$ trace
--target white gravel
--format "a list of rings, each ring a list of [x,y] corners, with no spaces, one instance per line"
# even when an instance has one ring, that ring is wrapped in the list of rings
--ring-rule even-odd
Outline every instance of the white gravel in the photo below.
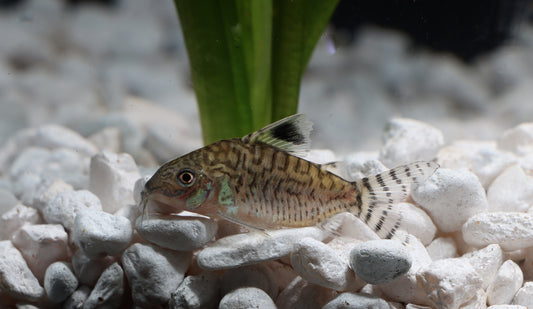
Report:
[[[313,148],[306,159],[323,162],[343,160],[340,173],[350,179],[372,175],[399,164],[417,160],[435,160],[442,167],[427,181],[416,188],[406,202],[395,206],[403,212],[403,224],[413,240],[404,247],[381,240],[362,221],[347,213],[335,218],[340,236],[313,227],[245,234],[235,225],[189,214],[145,217],[141,223],[137,206],[144,183],[160,163],[201,146],[200,129],[184,49],[171,1],[148,2],[140,0],[123,1],[115,11],[91,5],[68,11],[59,0],[29,0],[0,18],[0,72],[0,78],[0,307],[36,308],[57,305],[65,308],[136,307],[209,307],[262,306],[266,308],[315,308],[375,306],[381,308],[470,308],[521,309],[533,307],[533,124],[531,120],[533,30],[528,25],[521,28],[520,39],[510,46],[505,46],[468,66],[447,55],[418,50],[402,35],[365,27],[353,46],[330,51],[326,34],[315,52],[302,85],[300,110],[316,123]],[[370,265],[380,266],[379,279],[355,275],[362,270],[349,259],[353,248],[377,243],[383,244],[364,255]],[[396,269],[399,260],[412,262],[409,269]],[[28,64],[24,70],[14,66],[14,57]]]

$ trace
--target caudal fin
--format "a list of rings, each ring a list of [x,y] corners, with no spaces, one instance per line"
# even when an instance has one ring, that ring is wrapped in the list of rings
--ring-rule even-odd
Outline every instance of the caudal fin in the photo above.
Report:
[[[354,213],[382,238],[390,239],[399,237],[396,232],[401,229],[402,217],[402,213],[393,205],[403,201],[408,197],[412,184],[422,183],[433,174],[439,165],[432,162],[416,162],[409,164],[400,166],[385,172],[358,180],[354,182],[360,194],[361,199],[360,206],[355,209]],[[400,241],[406,242],[405,233],[401,233],[401,237]]]

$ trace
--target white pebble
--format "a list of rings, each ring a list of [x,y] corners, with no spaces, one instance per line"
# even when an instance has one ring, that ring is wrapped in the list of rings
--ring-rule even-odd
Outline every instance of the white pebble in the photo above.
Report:
[[[29,267],[41,283],[44,278],[45,272],[48,266],[55,261],[66,260],[68,256],[68,236],[64,229],[61,225],[46,224],[40,225],[25,225],[14,234],[13,239],[13,243],[21,252],[27,262]]]
[[[337,295],[336,291],[309,283],[300,277],[297,277],[280,293],[276,301],[276,306],[280,309],[321,309],[323,306]]]
[[[79,279],[80,283],[91,287],[95,285],[102,272],[111,264],[113,263],[113,258],[107,257],[96,259],[91,259],[84,254],[82,250],[78,250],[72,257],[72,263],[74,272]]]
[[[433,240],[430,245],[426,247],[427,250],[432,260],[434,261],[442,259],[458,257],[457,247],[453,238],[449,237],[440,237]]]
[[[119,128],[115,127],[105,127],[99,131],[89,136],[88,139],[91,143],[95,145],[99,150],[104,151],[114,152],[116,153],[121,151],[121,132]]]
[[[523,275],[519,266],[514,262],[510,260],[506,260],[499,269],[494,279],[487,289],[487,299],[489,305],[508,304],[511,302],[514,296],[522,285],[523,281]]]
[[[95,258],[102,257],[106,255],[115,255],[121,252],[127,247],[131,240],[133,231],[129,220],[124,217],[112,215],[105,212],[91,209],[81,209],[77,214],[74,224],[72,233],[75,244],[90,258]]]
[[[436,128],[425,123],[410,119],[400,118],[390,120],[387,125],[383,137],[384,145],[379,154],[379,160],[386,166],[390,168],[416,161],[430,161],[435,158],[440,148],[444,143],[444,139],[441,131]]]
[[[277,308],[272,299],[262,290],[257,288],[251,287],[244,287],[232,291],[224,296],[221,300],[218,308],[221,309],[248,308],[276,309]]]
[[[509,167],[505,170],[493,181],[488,190],[487,194],[488,206],[488,210],[492,212],[502,211],[507,212],[526,212],[531,205],[533,205],[533,177],[526,175],[520,166],[515,164]]]
[[[533,123],[524,123],[503,133],[503,135],[498,141],[498,146],[504,150],[513,152],[519,155],[525,155],[533,153]]]
[[[405,247],[399,242],[394,240],[380,239],[361,243],[355,246],[352,250],[350,256],[350,265],[356,275],[365,281],[372,284],[381,284],[389,282],[398,277],[408,272],[412,264],[411,257]]]
[[[197,261],[199,266],[206,270],[212,270],[225,269],[254,264],[266,261],[277,259],[287,255],[294,250],[295,244],[305,237],[311,237],[322,241],[327,236],[324,231],[316,227],[304,227],[306,228],[289,229],[285,229],[268,232],[269,236],[258,233],[250,233],[233,235],[220,239],[205,248],[198,254]]]
[[[10,188],[3,188],[0,182],[0,215],[2,215],[13,208],[14,207],[19,204],[19,202],[12,192]]]
[[[215,308],[219,302],[220,286],[219,278],[213,273],[206,272],[196,276],[187,276],[179,286],[172,294],[169,303],[169,308],[172,309],[188,308],[192,309],[209,308]]]
[[[0,240],[4,240],[11,239],[11,236],[20,228],[25,224],[37,224],[40,220],[40,216],[37,210],[33,208],[25,206],[21,204],[18,204],[10,210],[0,216]]]
[[[93,144],[89,142],[76,132],[64,127],[55,124],[51,124],[37,128],[31,128],[20,131],[13,137],[8,142],[3,149],[4,150],[0,158],[0,166],[3,170],[13,159],[16,156],[25,148],[32,146],[42,147],[47,149],[68,148],[87,156],[92,156],[97,152],[97,148]]]
[[[43,180],[52,181],[61,179],[70,184],[76,188],[86,188],[89,180],[88,173],[88,162],[89,158],[72,149],[62,148],[51,150],[40,148],[30,147],[21,152],[11,166],[9,171],[13,185],[13,191],[21,200],[25,204],[31,204],[36,194],[38,186]],[[39,179],[34,183],[33,179]]]
[[[303,238],[296,244],[295,248],[290,257],[292,265],[297,274],[309,282],[315,284],[339,291],[350,290],[359,290],[365,283],[357,279],[354,273],[350,268],[347,260],[341,259],[335,251],[327,245],[317,240],[310,238]]]
[[[499,268],[503,262],[503,252],[501,248],[497,244],[493,244],[484,248],[464,254],[462,258],[467,260],[472,266],[476,271],[483,282],[483,288],[486,289],[493,280],[496,275]]]
[[[46,270],[44,280],[44,288],[48,299],[55,303],[58,303],[62,302],[66,299],[75,291],[78,286],[78,281],[76,277],[73,273],[70,265],[64,262],[53,262]]]
[[[465,260],[461,258],[456,258],[452,259],[446,259],[435,261],[418,272],[417,277],[426,294],[427,299],[431,305],[437,308],[458,308],[472,300],[482,287],[482,281],[473,267]]]
[[[337,309],[341,308],[346,309],[362,309],[366,308],[381,309],[391,309],[395,308],[381,298],[371,295],[355,293],[346,292],[339,295],[327,303],[322,309]]]
[[[136,243],[126,249],[122,255],[122,264],[130,286],[134,304],[143,307],[151,307],[166,304],[169,300],[172,292],[175,291],[183,279],[191,260],[191,253],[177,252],[147,244]]]
[[[198,216],[159,215],[151,214],[146,218],[138,217],[136,223],[136,229],[141,236],[147,240],[162,247],[180,251],[191,251],[202,247],[213,239],[217,231],[217,222],[209,218]]]
[[[499,244],[505,252],[529,247],[533,245],[533,217],[527,213],[505,212],[499,212],[497,213],[483,213],[475,215],[469,219],[463,226],[462,231],[465,242],[471,245],[480,247],[492,244]]]
[[[528,309],[528,307],[519,305],[494,305],[487,307],[487,309]]]
[[[431,259],[426,249],[420,241],[416,238],[412,237],[406,247],[412,259],[412,264],[410,270],[405,274],[388,283],[386,283],[379,285],[380,290],[387,296],[387,299],[398,302],[413,303],[425,305],[429,304],[426,297],[426,294],[417,281],[416,275],[419,271],[421,269],[425,267],[431,263]]]
[[[465,170],[454,170],[439,168],[433,176],[413,190],[412,195],[415,202],[428,212],[440,231],[445,232],[452,232],[460,230],[465,221],[474,214],[487,211],[488,206],[485,192],[478,179],[475,175]]]
[[[113,213],[128,204],[134,204],[133,194],[133,190],[135,183],[140,177],[138,169],[133,159],[130,155],[125,153],[118,154],[105,151],[92,157],[90,165],[90,180],[89,187],[92,192],[98,196],[101,201],[103,206],[103,210],[109,213]]]
[[[495,142],[465,141],[456,141],[450,145],[442,148],[438,155],[439,161],[441,168],[454,169],[465,169],[473,172],[479,179],[484,188],[487,189],[492,182],[503,170],[517,161],[516,157],[510,153],[498,150]]]
[[[63,225],[68,231],[72,230],[77,213],[81,210],[88,208],[96,210],[102,210],[102,206],[98,197],[89,191],[85,190],[81,190],[77,191],[66,191],[58,194],[49,202],[43,207],[43,217],[47,223],[58,223]]]
[[[42,211],[47,204],[51,201],[59,194],[63,192],[70,191],[74,191],[73,187],[69,184],[60,179],[56,179],[50,183],[43,184],[40,191],[34,196],[32,206]]]
[[[529,281],[530,282],[525,282],[524,284],[518,291],[514,297],[512,301],[513,306],[514,305],[520,305],[524,306],[528,308],[533,308],[533,282]]]
[[[399,203],[393,206],[402,214],[402,229],[408,233],[418,238],[425,246],[429,245],[435,236],[437,229],[435,225],[429,215],[423,210],[410,203]]]
[[[118,263],[113,263],[102,273],[95,286],[84,303],[83,309],[102,308],[116,308],[120,307],[125,289],[124,276],[124,272]]]
[[[17,299],[28,301],[37,301],[43,298],[44,294],[44,289],[40,286],[39,282],[29,268],[20,252],[16,249],[10,241],[6,240],[7,241],[0,241],[0,290],[4,292],[8,295]]]

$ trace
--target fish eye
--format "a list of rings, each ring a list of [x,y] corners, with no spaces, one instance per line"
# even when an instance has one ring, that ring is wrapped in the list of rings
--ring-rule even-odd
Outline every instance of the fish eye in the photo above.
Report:
[[[188,169],[184,169],[178,173],[177,178],[178,181],[182,186],[187,187],[191,186],[195,181],[195,177],[196,179],[194,172]]]

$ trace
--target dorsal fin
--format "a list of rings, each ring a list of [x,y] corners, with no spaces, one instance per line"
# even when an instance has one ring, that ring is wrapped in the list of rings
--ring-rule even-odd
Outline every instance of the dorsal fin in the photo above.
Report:
[[[295,114],[273,123],[257,131],[243,137],[241,141],[248,143],[253,143],[262,142],[288,152],[302,152],[310,148],[310,133],[312,130],[312,122],[307,119],[305,115],[301,114]]]

